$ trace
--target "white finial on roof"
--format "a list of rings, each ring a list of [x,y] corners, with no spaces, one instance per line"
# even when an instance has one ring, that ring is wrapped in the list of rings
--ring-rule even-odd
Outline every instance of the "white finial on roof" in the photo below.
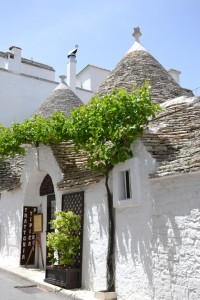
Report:
[[[65,79],[68,78],[64,75],[60,75],[59,77],[61,80],[61,81],[57,87],[56,86],[55,90],[62,89],[62,90],[65,89],[69,89],[69,86],[66,84]]]
[[[68,77],[64,75],[60,75],[59,78],[61,79],[61,83],[65,83],[65,79]]]
[[[140,43],[140,40],[139,39],[142,34],[139,27],[135,27],[137,28],[134,28],[134,31],[132,35],[135,37],[134,45],[133,43],[132,47],[128,50],[127,54],[128,53],[136,51],[144,51],[148,52],[147,51]]]
[[[140,40],[139,39],[142,34],[140,31],[140,29],[141,28],[138,27],[134,28],[134,31],[132,35],[135,37],[135,41],[139,43],[140,43]]]

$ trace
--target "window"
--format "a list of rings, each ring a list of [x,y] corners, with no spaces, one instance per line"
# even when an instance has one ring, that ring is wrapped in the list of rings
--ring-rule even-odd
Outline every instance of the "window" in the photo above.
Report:
[[[118,208],[123,207],[136,206],[140,205],[142,184],[141,177],[140,166],[138,157],[134,157],[128,160],[127,160],[123,163],[121,163],[115,166],[113,170],[113,206]]]
[[[120,200],[124,200],[129,199],[132,197],[131,185],[130,176],[130,170],[126,170],[119,172],[119,176],[120,178],[119,182],[121,186],[120,189],[121,193],[120,194]]]

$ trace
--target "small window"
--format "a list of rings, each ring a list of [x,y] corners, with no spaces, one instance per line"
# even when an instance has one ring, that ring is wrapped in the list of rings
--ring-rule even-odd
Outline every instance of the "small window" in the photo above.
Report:
[[[140,205],[142,190],[141,192],[142,185],[141,178],[141,173],[139,161],[138,157],[134,157],[128,160],[127,160],[123,163],[121,163],[117,165],[113,168],[113,206],[117,208],[120,208],[132,206],[136,206]]]
[[[119,186],[120,193],[120,199],[118,200],[126,200],[131,198],[132,196],[131,185],[130,174],[130,170],[126,170],[119,172],[119,175],[120,179],[119,177],[120,181],[119,179],[120,187]]]

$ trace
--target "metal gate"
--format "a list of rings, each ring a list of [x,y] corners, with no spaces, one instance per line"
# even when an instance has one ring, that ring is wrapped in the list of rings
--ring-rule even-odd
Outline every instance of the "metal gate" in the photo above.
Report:
[[[78,256],[77,254],[75,266],[80,267],[81,269],[82,263],[82,254],[83,236],[83,229],[84,211],[84,192],[77,192],[75,193],[64,194],[62,197],[62,210],[66,212],[68,211],[72,211],[74,213],[80,216],[81,221],[80,238],[80,250]]]

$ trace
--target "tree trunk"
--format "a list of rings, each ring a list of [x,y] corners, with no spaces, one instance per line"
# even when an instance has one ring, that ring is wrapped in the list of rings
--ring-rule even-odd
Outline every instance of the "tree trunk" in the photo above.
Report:
[[[109,176],[109,172],[106,173],[105,184],[107,192],[108,215],[108,242],[107,261],[107,292],[111,292],[115,290],[115,252],[114,254],[115,246],[115,230],[114,217],[113,198],[111,194],[108,182]]]

